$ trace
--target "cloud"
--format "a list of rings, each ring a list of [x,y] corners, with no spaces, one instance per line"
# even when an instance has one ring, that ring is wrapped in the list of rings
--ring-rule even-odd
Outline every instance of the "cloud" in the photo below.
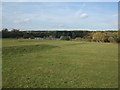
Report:
[[[80,18],[84,19],[88,17],[88,14],[84,13],[81,13],[80,16]]]
[[[31,19],[29,18],[27,18],[23,20],[15,20],[14,23],[26,23],[31,21]]]
[[[83,11],[84,10],[80,9],[75,13],[76,16],[82,18],[80,19],[84,19],[88,17],[88,14],[87,13],[83,13]]]

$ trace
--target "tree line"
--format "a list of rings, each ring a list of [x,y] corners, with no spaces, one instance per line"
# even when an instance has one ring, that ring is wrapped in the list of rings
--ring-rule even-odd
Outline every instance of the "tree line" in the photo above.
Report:
[[[120,42],[120,38],[118,34],[120,32],[118,31],[26,31],[28,30],[24,31],[20,31],[19,29],[14,29],[10,31],[6,28],[4,28],[1,33],[2,33],[2,38],[15,38],[19,39],[20,38],[29,39],[27,38],[31,39],[38,38],[36,37],[52,40],[54,40],[54,38],[60,38],[62,40],[70,40],[74,39],[80,41],[88,41],[92,42],[90,41],[97,42]]]

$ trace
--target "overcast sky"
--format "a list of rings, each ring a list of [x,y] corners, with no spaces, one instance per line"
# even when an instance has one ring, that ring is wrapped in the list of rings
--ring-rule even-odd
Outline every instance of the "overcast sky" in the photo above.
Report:
[[[2,18],[3,20],[2,25],[3,23],[3,28],[13,29],[14,28],[24,30],[55,30],[74,29],[80,29],[95,30],[99,30],[116,29],[117,31],[118,25],[118,3],[116,2],[3,2],[2,5],[2,13],[3,17]]]

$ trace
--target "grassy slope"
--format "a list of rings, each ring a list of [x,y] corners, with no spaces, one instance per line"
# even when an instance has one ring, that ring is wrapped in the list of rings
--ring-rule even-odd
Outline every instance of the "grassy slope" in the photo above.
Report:
[[[74,87],[81,88],[93,88],[91,87],[98,88],[103,88],[107,87],[110,88],[114,88],[118,86],[117,82],[118,80],[118,55],[117,48],[118,50],[117,44],[101,43],[78,42],[76,41],[57,41],[37,40],[24,40],[4,39],[3,42],[3,87],[22,87],[43,88],[63,88],[61,87],[68,88],[66,87],[72,88],[76,88]]]

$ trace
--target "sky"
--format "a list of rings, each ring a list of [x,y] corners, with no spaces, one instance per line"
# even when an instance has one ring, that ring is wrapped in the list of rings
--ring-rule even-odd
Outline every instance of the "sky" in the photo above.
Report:
[[[23,30],[118,30],[118,3],[116,2],[3,2],[2,5],[2,28],[7,28],[10,30],[14,29],[12,28]]]

